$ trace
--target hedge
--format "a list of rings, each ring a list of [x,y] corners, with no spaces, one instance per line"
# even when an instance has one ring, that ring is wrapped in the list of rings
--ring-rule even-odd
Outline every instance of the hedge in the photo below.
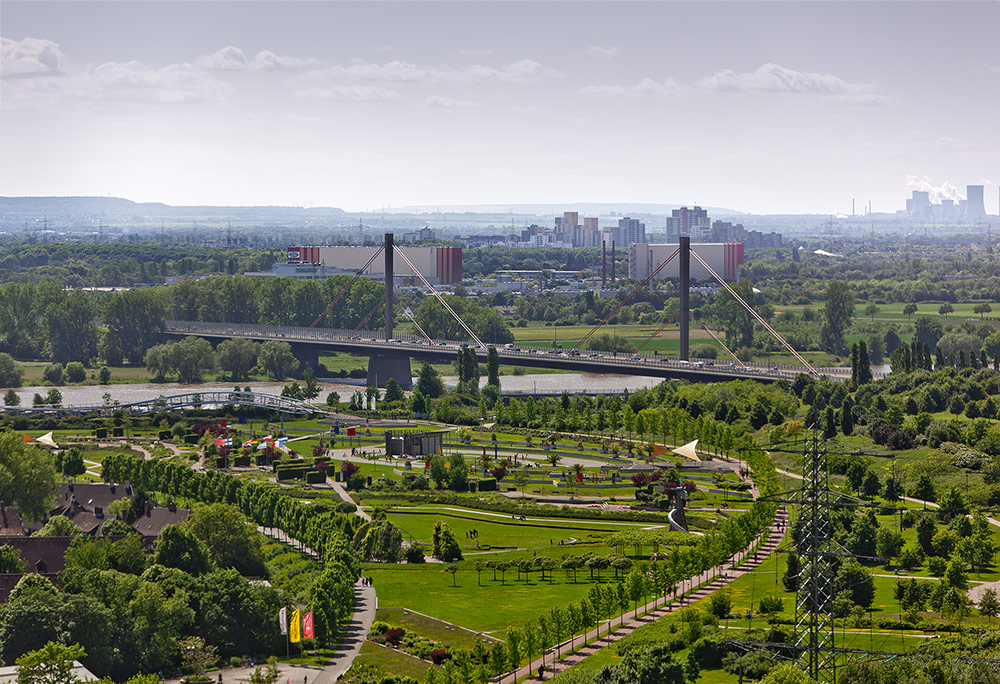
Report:
[[[311,471],[306,474],[306,482],[310,484],[315,484],[322,483],[326,482],[326,474],[322,472],[315,471]]]
[[[492,478],[486,478],[479,480],[479,492],[497,491],[497,483],[496,479]]]

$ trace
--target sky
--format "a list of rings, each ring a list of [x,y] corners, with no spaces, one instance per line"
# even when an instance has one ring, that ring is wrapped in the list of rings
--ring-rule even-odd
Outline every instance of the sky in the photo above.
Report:
[[[715,205],[753,213],[850,213],[854,198],[858,214],[869,201],[876,212],[901,210],[912,189],[930,189],[934,198],[961,198],[967,184],[986,184],[986,211],[997,214],[1000,176],[1000,2],[902,2],[450,2],[58,2],[4,0],[0,8],[0,195],[96,195],[179,204],[333,206],[359,212],[411,205],[603,202]]]

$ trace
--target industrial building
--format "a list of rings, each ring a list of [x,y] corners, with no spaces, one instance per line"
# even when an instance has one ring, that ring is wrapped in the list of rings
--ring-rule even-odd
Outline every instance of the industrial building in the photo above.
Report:
[[[715,272],[728,281],[738,280],[739,266],[744,263],[744,245],[740,243],[700,243],[691,245],[691,251],[698,254]],[[629,247],[629,279],[643,280],[664,261],[668,259],[679,247],[678,243],[656,244],[633,243]],[[690,262],[690,275],[692,279],[714,279],[705,267],[692,255]],[[657,274],[657,279],[675,278],[679,277],[679,261],[676,257]]]
[[[286,264],[275,264],[271,274],[278,276],[300,277],[309,279],[329,277],[342,274],[353,274],[365,264],[379,248],[354,246],[300,246],[286,248]],[[463,275],[461,247],[432,246],[428,247],[398,247],[428,281],[434,284],[449,284],[461,282]],[[403,259],[395,258],[394,273],[396,277],[411,278],[416,276]],[[380,257],[373,261],[365,273],[368,277],[384,277],[384,259]]]

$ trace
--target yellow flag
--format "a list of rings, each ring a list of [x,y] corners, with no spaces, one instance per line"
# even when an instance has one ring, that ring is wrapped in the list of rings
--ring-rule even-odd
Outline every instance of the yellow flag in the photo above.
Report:
[[[292,613],[290,628],[289,632],[290,634],[290,642],[296,643],[301,640],[301,630],[300,611],[295,609]]]

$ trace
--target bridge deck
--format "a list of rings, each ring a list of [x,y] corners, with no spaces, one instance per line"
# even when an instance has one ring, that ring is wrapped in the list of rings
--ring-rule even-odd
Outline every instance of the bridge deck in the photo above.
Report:
[[[618,354],[531,347],[523,345],[497,346],[501,364],[596,373],[684,379],[706,382],[746,379],[768,382],[793,378],[805,369],[797,366],[747,364],[744,368],[733,362],[704,360],[690,362],[655,354]],[[453,360],[459,348],[466,347],[467,343],[449,340],[427,340],[413,335],[399,334],[392,340],[381,339],[381,333],[374,331],[359,331],[245,324],[166,321],[165,335],[175,337],[196,336],[212,339],[246,338],[260,341],[281,340],[296,346],[317,348],[366,356],[382,354],[403,356],[430,361]],[[819,372],[836,380],[849,378],[850,369],[824,368]],[[481,361],[486,360],[486,349],[476,348],[476,352]]]

